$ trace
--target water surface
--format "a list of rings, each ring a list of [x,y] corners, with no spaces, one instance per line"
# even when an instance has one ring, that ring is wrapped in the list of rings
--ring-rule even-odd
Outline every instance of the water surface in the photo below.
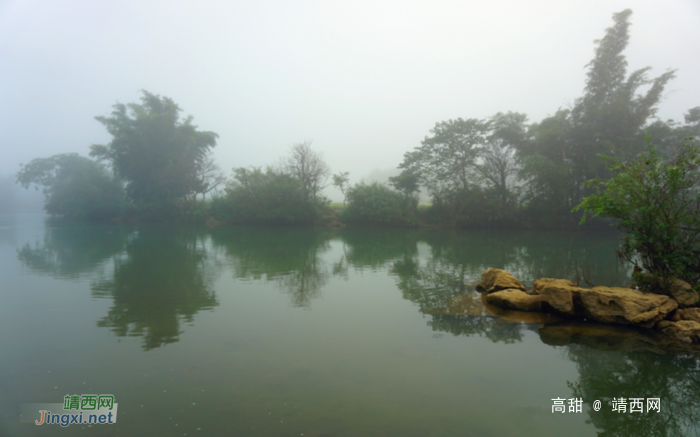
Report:
[[[700,372],[698,357],[665,352],[645,333],[629,329],[609,329],[508,314],[498,318],[472,289],[485,268],[506,268],[528,285],[539,276],[586,280],[605,285],[625,285],[629,280],[628,266],[618,266],[614,254],[618,236],[613,233],[509,232],[357,229],[333,230],[239,227],[206,228],[194,226],[94,224],[47,221],[40,215],[0,216],[0,347],[0,436],[78,435],[149,436],[195,435],[258,436],[487,436],[696,435],[700,400]],[[72,427],[20,424],[20,403],[62,403],[65,394],[112,393],[120,406],[117,424]],[[613,413],[610,400],[618,398],[661,398],[661,413]],[[554,399],[582,398],[582,413],[551,413]],[[602,400],[601,411],[591,409],[594,400]]]

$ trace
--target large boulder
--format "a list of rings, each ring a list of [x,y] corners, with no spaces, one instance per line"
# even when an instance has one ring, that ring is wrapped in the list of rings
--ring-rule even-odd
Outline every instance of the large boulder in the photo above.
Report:
[[[486,296],[486,301],[491,304],[501,308],[523,311],[541,311],[542,307],[542,296],[536,295],[530,295],[519,289],[506,289],[492,293],[491,293]]]
[[[690,284],[680,279],[675,279],[669,291],[669,293],[674,300],[676,300],[680,307],[688,307],[697,304],[700,300],[700,296],[697,291],[693,290]]]
[[[675,322],[666,320],[664,320],[657,323],[656,328],[660,330],[665,334],[679,341],[684,344],[696,343],[700,342],[700,323],[688,320],[683,320]]]
[[[507,289],[517,289],[525,292],[526,289],[519,280],[512,276],[512,274],[502,269],[490,269],[483,272],[481,281],[477,284],[476,289],[481,292],[491,293]]]
[[[574,295],[583,289],[578,288],[575,284],[567,280],[545,278],[542,280],[535,280],[536,284],[533,289],[535,293],[541,296],[546,304],[558,312],[568,316],[573,316],[577,315],[575,310],[574,301]]]
[[[651,327],[661,320],[678,307],[677,302],[667,296],[645,293],[630,288],[597,286],[591,289],[581,289],[578,294],[581,304],[581,312],[594,320],[604,323],[610,323],[627,325],[632,324],[644,327]]]
[[[597,322],[627,325],[639,325],[643,327],[652,327],[657,322],[663,319],[678,306],[675,301],[667,296],[644,293],[630,288],[614,287],[595,287],[591,289],[585,289],[571,285],[571,281],[561,280],[552,280],[538,283],[538,292],[545,304],[560,313],[569,316],[577,316],[589,318]]]

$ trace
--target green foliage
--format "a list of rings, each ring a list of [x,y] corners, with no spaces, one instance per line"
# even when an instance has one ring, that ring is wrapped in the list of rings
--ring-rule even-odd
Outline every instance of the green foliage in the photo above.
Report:
[[[610,217],[616,220],[618,228],[626,233],[617,254],[623,259],[633,262],[640,261],[641,265],[653,275],[668,279],[675,277],[694,283],[700,280],[700,150],[696,144],[688,142],[681,147],[676,157],[666,161],[660,159],[658,152],[649,142],[649,150],[631,162],[625,163],[617,159],[606,157],[607,167],[615,176],[607,181],[595,180],[589,181],[588,185],[596,187],[595,193],[587,197],[575,209],[596,216]]]
[[[344,206],[346,202],[347,190],[349,186],[349,172],[341,172],[332,176],[333,181],[332,184],[338,188],[342,193],[344,197],[343,202]]]
[[[627,74],[627,61],[623,53],[629,41],[629,21],[632,11],[628,9],[613,15],[614,25],[606,30],[604,37],[596,43],[595,56],[588,65],[587,77],[584,95],[576,100],[572,110],[560,110],[554,115],[531,127],[530,132],[532,141],[519,148],[519,157],[522,163],[521,175],[527,182],[527,205],[539,215],[546,214],[554,217],[568,215],[569,210],[592,192],[583,182],[598,178],[606,178],[611,175],[603,160],[597,157],[601,154],[625,160],[631,159],[643,150],[643,131],[649,119],[654,115],[666,84],[675,77],[674,71],[668,71],[653,79],[648,78],[649,66]]]
[[[281,173],[269,168],[263,171],[259,168],[236,168],[234,172],[234,179],[228,183],[225,196],[214,199],[211,206],[211,212],[214,217],[219,220],[232,223],[253,224],[312,224],[320,219],[323,206],[322,202],[310,199],[298,180],[289,174]]]
[[[413,224],[413,215],[417,206],[417,200],[411,197],[407,198],[383,185],[376,182],[368,185],[364,183],[357,184],[347,190],[348,206],[341,213],[340,218],[347,223],[380,226],[387,226],[391,225],[404,226]]]
[[[30,185],[41,186],[46,197],[44,208],[48,214],[73,219],[101,219],[112,218],[120,214],[124,201],[124,194],[121,185],[111,177],[101,165],[87,158],[74,154],[61,154],[46,158],[38,158],[23,166],[17,175],[17,182],[27,189]]]
[[[215,146],[218,135],[212,132],[200,132],[192,122],[192,117],[180,118],[181,109],[170,98],[157,96],[144,90],[140,103],[115,104],[109,117],[99,116],[95,118],[106,127],[113,138],[108,145],[92,145],[90,155],[109,162],[118,178],[125,182],[128,198],[143,211],[150,211],[151,216],[161,210],[163,216],[170,216],[187,197],[202,190],[201,171],[211,148]]]

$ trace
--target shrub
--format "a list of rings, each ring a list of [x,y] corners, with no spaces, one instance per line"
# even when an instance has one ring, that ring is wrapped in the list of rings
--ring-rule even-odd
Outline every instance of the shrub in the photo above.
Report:
[[[668,286],[670,278],[677,277],[692,283],[700,281],[700,149],[689,140],[679,150],[675,157],[666,161],[659,158],[657,150],[650,143],[648,152],[641,154],[637,159],[625,164],[616,159],[606,157],[607,168],[617,175],[605,182],[597,180],[589,181],[589,186],[597,185],[597,192],[586,198],[574,210],[582,209],[588,214],[613,218],[618,228],[626,233],[617,252],[620,259],[639,263],[652,274],[662,279]]]
[[[414,224],[413,215],[417,206],[417,200],[411,197],[407,197],[381,184],[375,182],[369,185],[362,183],[349,188],[347,192],[348,205],[341,213],[340,218],[347,223],[384,226],[389,225],[409,225]]]
[[[239,168],[234,170],[234,178],[227,186],[225,195],[214,199],[211,205],[210,212],[215,219],[230,223],[249,224],[311,224],[320,219],[321,211],[323,205],[322,201],[314,201],[307,196],[298,180],[287,174],[277,172],[270,168],[264,171],[258,168],[249,169]]]

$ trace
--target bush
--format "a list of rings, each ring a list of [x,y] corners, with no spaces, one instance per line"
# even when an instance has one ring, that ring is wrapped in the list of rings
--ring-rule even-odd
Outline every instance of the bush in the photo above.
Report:
[[[375,225],[384,226],[393,225],[404,226],[414,224],[414,215],[417,205],[417,200],[411,197],[402,196],[401,194],[390,189],[384,185],[375,182],[369,185],[362,183],[349,188],[347,192],[347,206],[340,214],[341,220],[352,224]]]
[[[700,149],[689,141],[679,149],[675,157],[666,161],[661,160],[656,149],[650,144],[649,150],[628,164],[606,157],[607,168],[617,175],[605,182],[594,180],[589,182],[589,186],[597,185],[597,192],[586,198],[574,210],[582,209],[588,214],[614,218],[618,228],[626,233],[618,250],[618,255],[621,259],[636,263],[640,262],[643,267],[667,285],[674,276],[694,284],[700,280]],[[587,218],[585,214],[581,222]]]
[[[215,219],[226,222],[242,224],[312,224],[320,219],[323,202],[311,200],[302,189],[301,184],[292,176],[277,172],[270,168],[264,171],[258,168],[249,169],[239,168],[234,170],[234,178],[227,186],[225,195],[214,199],[211,205],[210,212]]]

